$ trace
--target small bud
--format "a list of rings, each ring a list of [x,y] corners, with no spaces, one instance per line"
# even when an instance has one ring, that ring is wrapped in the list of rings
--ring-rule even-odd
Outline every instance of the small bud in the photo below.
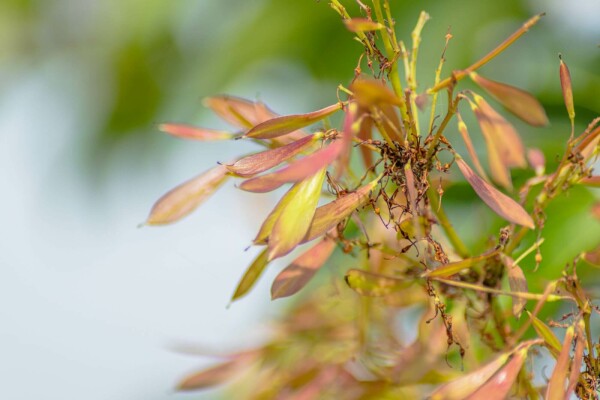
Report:
[[[540,263],[541,264],[543,258],[542,257],[541,253],[536,253],[535,258],[536,265],[537,267]]]
[[[569,70],[567,66],[564,62],[561,55],[559,53],[560,64],[559,71],[562,90],[565,103],[570,119],[573,120],[575,116],[575,112],[574,107],[572,86],[570,74]]]

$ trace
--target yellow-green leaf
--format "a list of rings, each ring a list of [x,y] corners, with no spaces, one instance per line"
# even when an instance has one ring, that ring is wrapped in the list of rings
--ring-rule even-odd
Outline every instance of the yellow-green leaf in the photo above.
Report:
[[[366,18],[351,18],[349,19],[344,19],[343,21],[349,31],[354,32],[363,32],[380,30],[385,28],[385,26],[379,23]]]
[[[527,311],[527,313],[532,322],[533,327],[539,336],[544,340],[546,345],[555,358],[558,357],[561,350],[561,346],[560,342],[556,336],[548,326],[542,321],[538,318]]]
[[[370,198],[370,193],[376,186],[381,178],[381,175],[374,180],[358,189],[355,192],[349,193],[327,204],[317,208],[311,225],[302,242],[303,243],[310,241],[321,236],[341,222],[355,210],[368,202]]]
[[[314,175],[298,183],[298,189],[295,195],[281,212],[274,225],[268,240],[269,254],[267,259],[271,260],[287,254],[295,248],[303,239],[311,224],[320,197],[326,169],[324,167]]]
[[[574,121],[575,115],[575,111],[574,106],[572,85],[570,73],[568,66],[564,62],[561,55],[559,56],[560,60],[559,73],[562,91],[565,104],[570,119]]]
[[[506,84],[491,80],[485,78],[475,72],[471,72],[469,75],[473,81],[485,90],[508,110],[524,121],[533,126],[544,126],[548,124],[548,119],[544,109],[537,99],[529,93],[520,89]]]
[[[385,296],[404,289],[412,284],[412,282],[387,276],[356,269],[352,269],[347,272],[345,279],[348,285],[348,286],[363,296],[376,297]]]
[[[287,134],[315,123],[338,111],[342,108],[342,103],[337,103],[332,105],[310,113],[277,117],[263,122],[255,126],[246,133],[243,137],[261,139],[269,139],[278,137]]]
[[[433,270],[428,271],[422,274],[423,277],[436,278],[446,278],[451,276],[463,270],[463,269],[470,268],[476,265],[480,262],[486,260],[499,254],[499,251],[495,250],[475,257],[469,258],[462,260],[446,264],[439,267]]]
[[[193,211],[205,200],[211,195],[225,182],[228,177],[226,168],[222,164],[178,186],[167,193],[154,204],[145,224],[152,225],[160,225],[172,223],[179,220]]]
[[[232,301],[236,300],[247,294],[248,292],[254,285],[263,272],[265,268],[268,264],[268,249],[264,249],[255,259],[245,272],[237,287],[235,292],[232,297]]]

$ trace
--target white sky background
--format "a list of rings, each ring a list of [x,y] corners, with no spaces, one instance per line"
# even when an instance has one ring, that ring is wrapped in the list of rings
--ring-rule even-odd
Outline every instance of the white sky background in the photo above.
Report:
[[[132,172],[130,154],[134,149],[126,144],[114,157],[106,186],[92,194],[84,172],[79,171],[80,132],[90,132],[83,124],[91,123],[86,112],[96,104],[88,94],[93,79],[69,60],[58,59],[14,76],[0,95],[0,220],[0,399],[49,399],[126,400],[190,398],[171,391],[178,379],[211,360],[175,354],[167,348],[173,343],[194,343],[218,350],[236,349],[265,337],[264,323],[278,307],[269,301],[269,287],[278,269],[272,269],[249,296],[225,309],[237,283],[256,251],[244,252],[275,201],[275,196],[245,194],[228,184],[187,220],[172,226],[136,228],[144,220],[153,202],[170,188],[222,161],[247,150],[228,144],[178,143],[168,156],[149,164],[147,173]],[[276,105],[283,111],[308,110],[320,90],[303,71],[292,65],[276,62],[261,74],[261,67],[250,68],[249,76],[232,85],[231,92],[253,97],[259,87],[261,98]],[[192,398],[214,398],[215,393],[193,394]]]
[[[225,309],[240,276],[253,257],[244,251],[273,201],[257,201],[229,186],[222,190],[188,220],[167,228],[135,228],[144,219],[152,203],[169,188],[238,152],[233,147],[195,144],[180,143],[160,171],[148,164],[148,174],[131,173],[127,145],[115,154],[107,185],[96,194],[91,193],[78,163],[80,132],[89,131],[83,124],[90,123],[89,109],[97,105],[89,91],[98,77],[90,76],[87,67],[59,55],[38,66],[4,76],[0,81],[0,334],[0,399],[21,400],[37,399],[144,400],[214,397],[214,393],[187,395],[172,394],[171,387],[183,375],[208,361],[173,353],[167,346],[180,341],[202,344],[219,350],[256,342],[264,333],[261,321],[276,313],[269,300],[269,285],[276,271],[272,269],[249,297]],[[281,62],[262,74],[255,72],[231,86],[231,92],[253,97],[259,87],[262,99],[279,105],[280,111],[309,110],[319,90],[303,70]],[[551,2],[552,19],[569,18],[571,29],[585,29],[597,35],[599,23],[586,24],[590,16],[600,16],[599,1]],[[587,11],[574,16],[570,12],[587,4]],[[580,24],[572,24],[573,18],[579,18]]]

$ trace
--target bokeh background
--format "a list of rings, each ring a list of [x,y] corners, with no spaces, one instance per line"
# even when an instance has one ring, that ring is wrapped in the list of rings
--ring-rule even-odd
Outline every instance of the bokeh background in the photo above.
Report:
[[[195,143],[179,141],[158,132],[156,124],[167,121],[195,123],[213,127],[225,127],[201,107],[202,97],[223,92],[264,101],[279,113],[307,112],[335,101],[335,87],[350,80],[361,49],[325,1],[239,0],[2,0],[0,10],[0,399],[28,399],[151,400],[219,397],[218,390],[192,395],[173,392],[177,379],[212,360],[172,350],[183,346],[190,352],[222,351],[241,348],[265,339],[268,323],[287,304],[269,302],[269,286],[279,267],[272,268],[246,299],[227,307],[232,292],[255,251],[245,250],[276,197],[271,195],[248,195],[228,185],[191,217],[169,228],[138,228],[154,201],[168,189],[215,164],[247,150],[238,143]],[[546,129],[531,129],[515,121],[527,144],[543,148],[551,164],[569,134],[559,85],[557,54],[562,52],[571,69],[580,128],[600,113],[600,3],[596,0],[512,0],[485,2],[479,0],[403,2],[392,0],[400,37],[407,38],[422,8],[433,17],[424,30],[420,62],[421,90],[431,84],[448,26],[454,37],[448,49],[446,71],[468,65],[493,47],[533,14],[546,10],[547,16],[519,42],[481,72],[484,76],[523,87],[537,95],[546,107],[552,125]],[[575,215],[590,206],[595,194],[586,192],[558,203],[556,210],[563,223],[548,229],[544,256],[560,269],[571,251],[600,237],[600,228]],[[465,209],[450,193],[449,204],[464,221],[466,236],[474,202]]]

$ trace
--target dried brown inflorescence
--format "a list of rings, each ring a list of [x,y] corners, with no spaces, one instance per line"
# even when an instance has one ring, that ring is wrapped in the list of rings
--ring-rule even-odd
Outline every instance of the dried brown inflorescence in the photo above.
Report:
[[[549,123],[543,107],[530,93],[482,76],[476,71],[517,40],[543,16],[536,15],[490,53],[463,70],[451,72],[446,80],[440,78],[446,52],[444,48],[433,86],[422,94],[417,91],[416,65],[421,31],[430,16],[422,12],[412,35],[412,48],[396,38],[388,0],[373,0],[371,6],[357,0],[363,15],[353,18],[339,1],[331,0],[331,5],[365,49],[350,85],[339,87],[337,101],[325,108],[304,114],[279,116],[261,103],[222,95],[207,99],[204,104],[239,131],[226,132],[177,124],[163,124],[160,129],[174,136],[196,140],[248,140],[264,148],[260,152],[221,164],[170,191],[155,204],[146,223],[150,225],[170,224],[186,216],[230,178],[242,178],[239,189],[264,193],[291,184],[259,229],[253,245],[265,247],[241,278],[232,301],[247,294],[270,263],[310,241],[310,246],[277,275],[270,292],[274,300],[304,291],[307,296],[276,325],[272,340],[258,349],[226,356],[222,365],[192,375],[180,384],[180,390],[194,390],[227,381],[244,369],[253,373],[240,384],[247,399],[375,398],[502,399],[512,395],[531,398],[566,398],[573,393],[581,398],[595,398],[600,368],[596,343],[590,333],[591,316],[596,310],[576,276],[578,262],[598,263],[598,247],[575,257],[560,279],[548,282],[543,293],[529,293],[527,278],[519,263],[533,251],[538,265],[542,262],[540,250],[548,203],[574,184],[598,186],[598,176],[593,176],[591,166],[597,156],[600,131],[597,118],[577,137],[573,130],[557,170],[547,173],[544,155],[537,149],[526,150],[515,127],[483,97],[487,94],[529,125],[543,126]],[[488,248],[474,255],[450,222],[442,203],[444,191],[456,180],[452,171],[459,172],[481,200],[506,224],[500,231],[480,233],[491,237]],[[354,257],[344,279],[306,293],[306,286],[337,249]],[[526,360],[544,346],[557,361],[545,388],[534,387]],[[562,344],[550,326],[538,316],[543,307],[550,302],[568,302],[573,310],[559,325],[567,329]],[[569,70],[560,59],[560,80],[572,128],[575,115]],[[455,118],[476,171],[454,150],[450,123]],[[489,179],[468,131],[480,130],[486,143]],[[530,178],[515,191],[510,170],[528,168]],[[537,241],[517,257],[514,253],[529,231],[537,232]],[[345,114],[340,128],[322,128],[320,123],[335,113]],[[461,88],[460,81],[468,77],[485,91],[480,94]],[[472,111],[480,127],[468,127],[458,112]],[[437,93],[446,92],[448,107],[438,116]],[[394,320],[413,328],[414,335],[400,334]],[[428,125],[419,117],[431,107]],[[411,319],[404,315],[407,310],[419,310]],[[538,339],[522,339],[533,330]],[[512,298],[512,307],[501,300],[502,296]],[[331,198],[325,205],[317,205],[323,197]],[[398,69],[404,67],[404,84]]]

